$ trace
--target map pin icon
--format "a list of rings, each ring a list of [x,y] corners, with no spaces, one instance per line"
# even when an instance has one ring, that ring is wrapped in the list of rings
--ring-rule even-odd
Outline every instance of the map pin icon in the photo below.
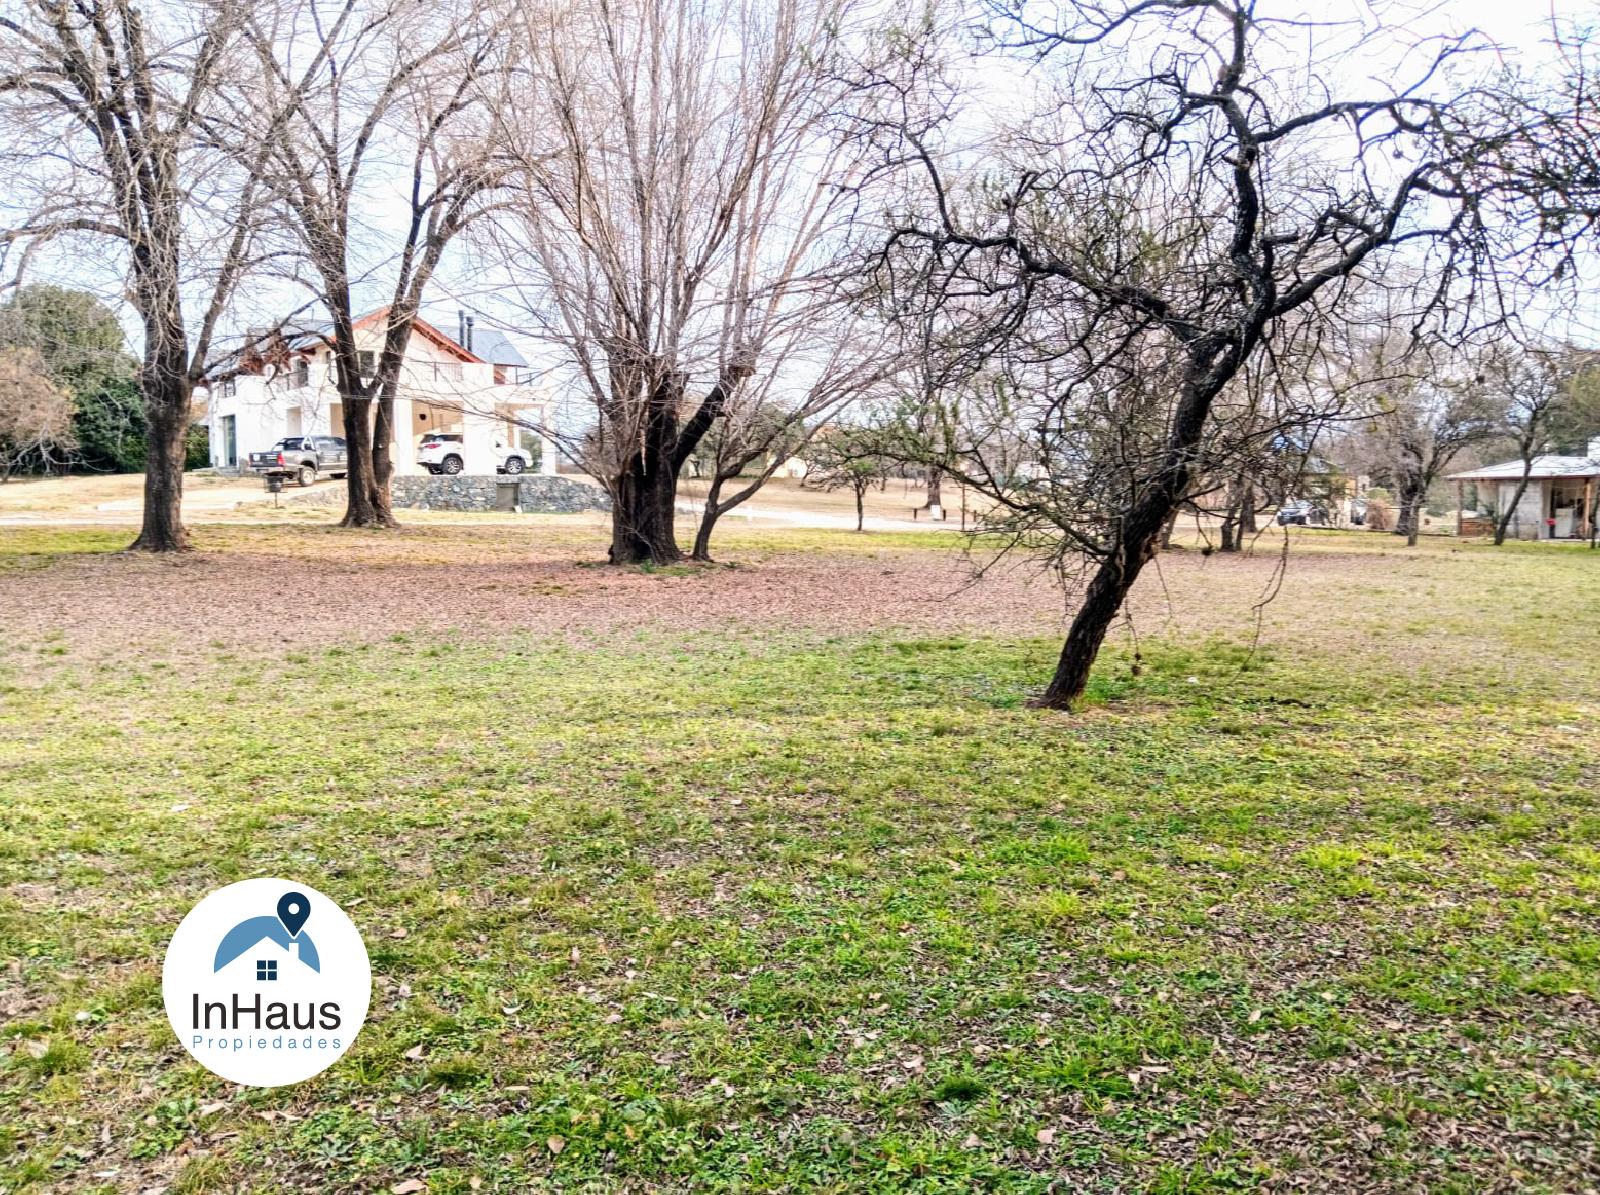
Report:
[[[309,916],[309,900],[304,894],[291,890],[282,896],[277,905],[277,915],[292,938],[297,936]]]

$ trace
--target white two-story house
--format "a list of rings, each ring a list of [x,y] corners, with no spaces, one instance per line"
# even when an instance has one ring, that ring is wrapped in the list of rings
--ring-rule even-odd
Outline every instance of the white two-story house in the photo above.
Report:
[[[556,473],[555,446],[535,429],[548,425],[548,404],[526,380],[527,364],[504,334],[492,329],[475,329],[471,320],[462,318],[456,339],[418,318],[403,358],[395,404],[394,463],[398,475],[429,472],[417,459],[420,442],[430,432],[461,434],[470,460],[491,460],[500,445],[521,448],[531,456],[535,472]],[[334,378],[329,324],[283,328],[268,339],[257,340],[240,358],[238,373],[211,387],[207,401],[212,465],[218,469],[238,469],[252,451],[265,451],[286,436],[346,434],[342,404]],[[386,308],[362,316],[354,325],[363,369],[374,366],[386,331]]]

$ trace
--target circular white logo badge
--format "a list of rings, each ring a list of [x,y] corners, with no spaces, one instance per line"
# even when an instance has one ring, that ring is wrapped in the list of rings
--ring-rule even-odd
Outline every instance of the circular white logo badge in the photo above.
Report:
[[[365,946],[353,922],[329,897],[297,881],[263,878],[235,883],[205,896],[183,919],[168,946],[163,973],[164,1004],[170,1022],[184,1048],[203,1066],[224,1078],[246,1086],[273,1087],[304,1081],[329,1067],[349,1049],[367,1016],[372,976]]]

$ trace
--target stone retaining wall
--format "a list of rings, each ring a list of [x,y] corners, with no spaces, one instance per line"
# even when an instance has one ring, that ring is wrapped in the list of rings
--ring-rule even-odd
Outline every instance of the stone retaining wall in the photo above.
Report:
[[[435,475],[402,475],[393,477],[390,484],[395,508],[454,511],[486,511],[509,508],[498,506],[502,489],[509,492],[510,506],[524,513],[569,513],[610,510],[610,499],[604,490],[563,477],[537,474],[507,475]],[[342,485],[323,488],[292,500],[320,504],[343,504],[346,493]]]

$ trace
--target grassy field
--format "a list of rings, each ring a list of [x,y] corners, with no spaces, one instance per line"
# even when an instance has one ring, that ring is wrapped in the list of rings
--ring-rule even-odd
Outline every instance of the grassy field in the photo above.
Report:
[[[551,629],[516,615],[424,633],[388,617],[378,588],[364,634],[318,633],[263,653],[219,631],[172,651],[152,619],[113,643],[80,637],[72,615],[31,615],[0,669],[0,1188],[45,1191],[881,1191],[1586,1190],[1600,1167],[1600,554],[1552,547],[1394,549],[1387,537],[1304,537],[1257,647],[1248,603],[1272,562],[1185,562],[1165,580],[1185,613],[1107,651],[1086,709],[1071,717],[1027,710],[1058,641],[976,609],[967,628],[822,627],[785,614],[712,620],[682,616],[783,566],[862,578],[939,554],[936,538],[772,533],[726,543],[739,568],[630,576],[567,565],[548,602],[677,600],[670,614]],[[289,1090],[243,1091],[206,1074],[179,1049],[160,1007],[160,958],[176,921],[210,888],[261,874],[301,878],[340,900],[363,931],[376,975],[371,1017],[351,1054],[321,1077]],[[236,562],[379,542],[309,528],[200,529],[201,556],[171,567],[107,554],[127,537],[115,530],[0,531],[0,577],[18,614],[71,583],[111,604],[158,581],[178,593]],[[422,522],[405,547],[450,586],[461,533]],[[490,524],[473,543],[504,571],[528,533]],[[561,553],[593,531],[551,532]]]

